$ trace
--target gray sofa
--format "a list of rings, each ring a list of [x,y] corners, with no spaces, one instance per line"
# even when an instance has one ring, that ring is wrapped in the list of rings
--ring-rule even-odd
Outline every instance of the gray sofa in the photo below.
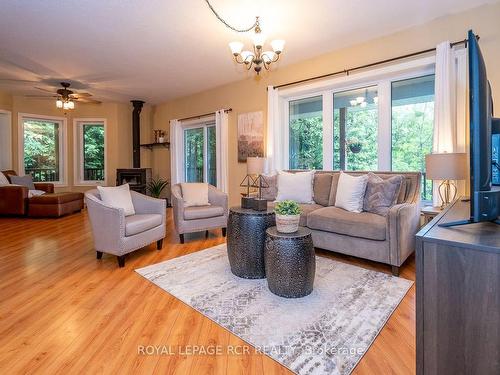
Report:
[[[313,242],[315,247],[358,257],[391,265],[393,275],[399,275],[399,268],[413,252],[415,248],[415,235],[419,227],[420,214],[419,210],[421,174],[417,172],[372,172],[384,179],[396,175],[401,175],[405,176],[396,204],[390,208],[388,216],[383,216],[367,212],[357,213],[350,212],[334,206],[339,172],[317,171],[314,178],[314,204],[301,204],[303,212],[300,221],[300,225],[309,227],[312,231]],[[270,178],[270,186],[265,192],[265,197],[271,201],[276,197],[275,178]],[[360,175],[368,172],[346,172],[352,175]],[[273,201],[268,204],[274,206]]]

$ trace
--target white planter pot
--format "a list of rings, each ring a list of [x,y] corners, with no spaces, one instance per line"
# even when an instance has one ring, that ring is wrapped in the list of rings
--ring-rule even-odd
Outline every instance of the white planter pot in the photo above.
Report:
[[[283,233],[292,233],[298,231],[299,223],[300,219],[300,215],[284,215],[276,214],[276,223],[277,231]]]

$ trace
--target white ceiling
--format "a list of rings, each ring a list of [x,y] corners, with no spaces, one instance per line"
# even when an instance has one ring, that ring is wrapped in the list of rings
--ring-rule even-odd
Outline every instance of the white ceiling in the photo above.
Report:
[[[203,0],[4,0],[0,7],[0,78],[19,79],[29,82],[13,82],[0,80],[0,88],[20,94],[37,94],[32,81],[43,81],[37,86],[48,87],[63,79],[74,83],[74,87],[90,92],[98,99],[121,101],[139,98],[151,103],[157,103],[249,77],[243,68],[233,63],[227,43],[235,39],[250,43],[249,35],[233,33],[215,18]],[[273,0],[212,0],[213,5],[223,17],[236,26],[243,27],[253,23],[255,14],[261,16],[263,32],[271,39],[282,38],[287,42],[280,66],[285,65],[425,22],[496,0]]]

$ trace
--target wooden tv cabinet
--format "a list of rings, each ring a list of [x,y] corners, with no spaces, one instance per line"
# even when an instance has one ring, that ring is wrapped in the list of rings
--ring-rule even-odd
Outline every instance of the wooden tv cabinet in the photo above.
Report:
[[[458,199],[417,233],[416,250],[416,283],[417,303],[416,307],[417,375],[474,374],[500,374],[500,225],[488,222],[445,228],[437,224],[469,218],[469,203]]]

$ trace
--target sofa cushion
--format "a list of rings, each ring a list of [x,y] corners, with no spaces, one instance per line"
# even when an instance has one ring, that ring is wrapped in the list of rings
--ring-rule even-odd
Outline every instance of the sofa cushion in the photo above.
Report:
[[[314,203],[310,204],[299,204],[300,208],[301,208],[302,212],[300,216],[300,220],[299,225],[302,226],[307,226],[307,218],[310,213],[322,208],[324,208],[324,206],[317,204]],[[269,208],[274,208],[274,207],[276,203],[274,202],[269,202],[268,205]]]
[[[376,214],[365,212],[358,213],[347,211],[343,209],[335,207],[324,207],[311,212],[307,217],[307,226],[311,229],[325,231],[329,232],[374,240],[386,240],[386,234],[387,218]]]
[[[224,215],[224,210],[222,206],[208,205],[204,206],[198,206],[186,207],[184,211],[184,219],[187,220],[205,219]]]
[[[198,206],[204,206],[209,205],[208,187],[208,183],[180,183],[181,187],[182,195],[185,207]]]
[[[261,189],[262,193],[262,198],[267,200],[269,201],[273,201],[276,199],[278,191],[277,184],[277,174],[272,174],[274,175],[264,175],[262,176],[268,186]]]
[[[84,197],[84,194],[80,192],[61,192],[57,193],[45,194],[42,195],[34,196],[29,199],[29,204],[32,205],[34,204],[39,205],[55,205],[69,203],[75,201],[83,201]]]
[[[336,196],[336,195],[340,173],[334,173],[333,172],[332,177],[330,192],[328,204],[328,206],[335,206]]]
[[[101,199],[104,204],[112,207],[124,209],[124,215],[126,216],[135,215],[135,210],[131,196],[130,192],[129,183],[122,185],[118,186],[108,187],[97,186],[98,191]]]
[[[384,216],[388,214],[390,208],[396,203],[400,190],[403,179],[403,176],[397,175],[384,179],[370,172],[368,174],[368,182],[365,194],[364,201],[363,210],[369,212]]]
[[[162,215],[158,214],[138,214],[125,217],[125,236],[132,236],[143,232],[161,225],[162,221]]]
[[[30,190],[36,190],[31,175],[19,176],[11,175],[10,178],[11,183],[17,185],[25,186]]]
[[[299,203],[304,203],[308,204],[313,203],[313,179],[315,171],[310,171],[289,173],[284,171],[279,171],[278,178],[278,194],[276,199],[277,201],[288,200],[293,200]]]
[[[10,182],[7,177],[3,172],[0,172],[0,185],[9,185],[10,183]]]
[[[363,203],[368,179],[368,175],[354,176],[341,172],[338,184],[335,202],[335,206],[353,212],[360,213],[363,209]]]
[[[314,202],[323,206],[328,206],[330,194],[332,183],[332,173],[315,173],[313,182]]]

